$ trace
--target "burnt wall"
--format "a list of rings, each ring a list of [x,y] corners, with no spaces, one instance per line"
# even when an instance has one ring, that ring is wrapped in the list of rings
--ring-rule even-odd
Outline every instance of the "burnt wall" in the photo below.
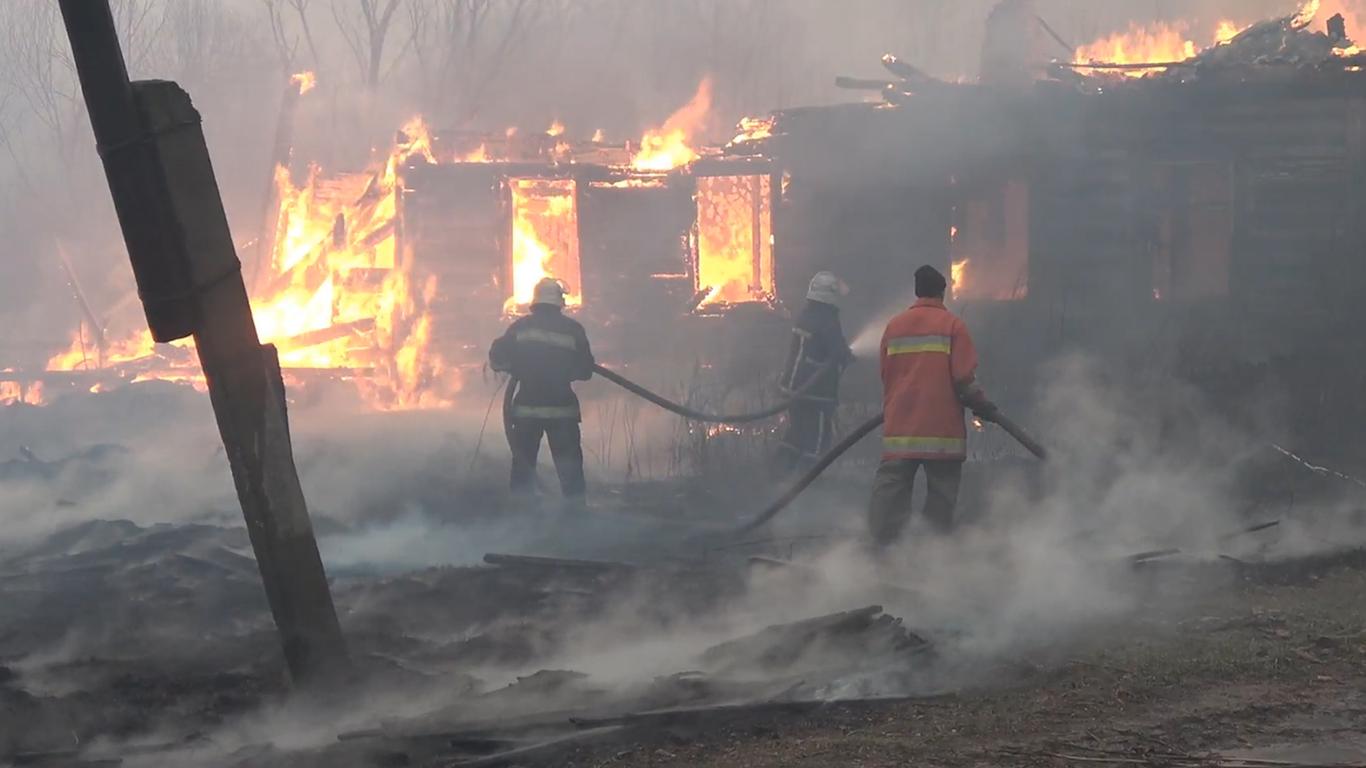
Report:
[[[966,87],[918,95],[898,109],[852,107],[782,113],[772,152],[790,177],[779,213],[780,294],[788,303],[799,300],[805,279],[816,269],[834,269],[854,288],[846,320],[851,330],[910,298],[911,272],[920,262],[948,268],[948,228],[961,201],[989,197],[992,186],[1022,178],[1028,187],[1029,255],[1027,293],[1017,300],[957,302],[983,349],[983,378],[1005,405],[1017,411],[1036,399],[1041,363],[1076,349],[1097,360],[1115,385],[1162,389],[1164,382],[1190,384],[1204,407],[1260,433],[1331,455],[1366,460],[1355,425],[1366,418],[1366,344],[1356,329],[1366,320],[1366,152],[1366,75],[1261,67],[1183,82],[1153,78],[1086,91],[1056,83],[1041,84],[1028,94],[1009,96]],[[1169,413],[1153,413],[1177,441],[1196,418],[1186,402]],[[876,386],[858,390],[875,398]]]

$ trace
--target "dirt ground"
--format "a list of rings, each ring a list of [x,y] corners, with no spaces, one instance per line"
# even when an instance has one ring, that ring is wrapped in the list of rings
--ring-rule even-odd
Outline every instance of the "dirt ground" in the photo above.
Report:
[[[1175,618],[1137,617],[1051,659],[1018,658],[1002,665],[1003,686],[928,698],[827,704],[808,711],[775,709],[728,712],[647,728],[602,744],[579,748],[560,763],[569,766],[824,766],[1141,764],[1170,765],[1175,756],[1220,754],[1306,765],[1366,764],[1366,600],[1366,574],[1356,558],[1321,561],[1290,572],[1254,573],[1210,594]],[[1154,594],[1150,613],[1163,614],[1162,597]]]
[[[924,603],[887,594],[888,583],[828,589],[851,559],[827,557],[854,527],[866,492],[866,467],[828,477],[775,528],[734,539],[736,512],[756,508],[767,494],[725,502],[741,484],[625,483],[600,490],[590,515],[513,515],[453,482],[447,467],[471,465],[467,455],[443,456],[370,491],[386,518],[330,516],[339,494],[321,496],[314,519],[359,680],[321,697],[290,695],[255,562],[224,478],[194,481],[223,492],[202,502],[213,514],[175,516],[186,502],[180,485],[164,496],[120,490],[111,479],[139,475],[137,450],[89,449],[58,459],[0,461],[0,487],[29,507],[32,535],[0,548],[0,765],[243,768],[413,766],[567,766],[1215,765],[1230,768],[1366,764],[1366,558],[1360,505],[1323,502],[1312,489],[1347,485],[1269,454],[1249,499],[1216,516],[1199,493],[1160,494],[1175,476],[1166,465],[1102,518],[1084,492],[1076,497],[1076,523],[1039,537],[1030,510],[1045,524],[1047,505],[998,506],[991,517],[965,514],[985,507],[987,468],[972,467],[952,577],[983,581],[962,592],[895,575],[892,591],[923,591]],[[793,633],[792,626],[845,613],[863,618],[833,620],[844,632]],[[570,559],[566,565],[488,562],[489,552]],[[405,512],[400,490],[436,510],[476,511],[446,516]],[[1009,613],[1007,640],[984,644],[997,612]],[[1188,552],[1134,564],[1130,552],[1176,547]],[[301,461],[315,472],[337,462],[338,446]],[[1108,589],[1088,589],[1092,580],[1111,580],[1124,604],[1107,611]],[[496,460],[496,478],[474,490],[496,500],[505,468]],[[1086,599],[1084,610],[1069,612],[1049,592]],[[737,656],[733,644],[786,628]],[[147,502],[143,519],[120,519],[136,502]],[[1283,524],[1248,535],[1245,526],[1270,520]],[[1036,562],[1074,559],[1058,571]],[[1205,519],[1209,531],[1179,528]]]
[[[682,708],[594,723],[520,753],[430,760],[406,741],[340,740],[327,749],[247,746],[203,764],[244,766],[495,765],[518,766],[703,766],[1191,764],[1192,756],[1250,755],[1267,762],[1222,762],[1226,765],[1366,765],[1366,606],[1366,555],[1355,551],[1253,566],[1225,560],[1169,558],[1133,566],[1145,583],[1141,606],[1118,619],[1107,619],[1055,646],[989,658],[968,687],[924,696],[816,703],[778,700],[749,706]],[[33,678],[34,663],[0,672],[0,727],[15,765],[166,765],[191,763],[139,755],[133,744],[158,742],[164,750],[170,722],[186,740],[285,699],[266,618],[252,593],[250,564],[222,560],[218,570],[236,569],[231,603],[217,597],[205,610],[230,606],[239,622],[254,616],[238,636],[217,639],[182,658],[102,640],[101,652],[61,660],[46,677]],[[431,657],[403,627],[418,618],[447,635],[461,631],[438,614],[500,589],[499,604],[531,605],[549,581],[532,585],[500,576],[497,568],[463,568],[402,575],[340,588],[339,599],[348,615],[353,650],[370,665],[404,655],[404,664]],[[120,555],[154,548],[151,539],[195,540],[195,569],[212,560],[202,539],[237,536],[208,529],[155,529],[132,540],[122,526],[117,541]],[[87,570],[98,575],[97,559],[63,571],[57,584],[22,582],[33,605],[51,602]],[[491,648],[506,654],[519,638],[515,631],[492,642],[492,632],[442,654],[464,662]],[[125,739],[114,762],[77,761],[80,746]],[[70,736],[74,749],[25,749],[25,738],[44,730]],[[180,573],[163,565],[136,567],[138,584]],[[364,622],[366,604],[393,604],[403,594],[403,603]],[[217,570],[191,571],[206,596]],[[554,588],[582,600],[583,592],[557,577]],[[409,669],[415,692],[433,684]],[[46,691],[28,691],[32,679],[47,679]],[[182,569],[191,561],[178,554],[165,560]],[[9,597],[23,597],[10,576]],[[452,675],[429,678],[449,687]],[[591,706],[569,698],[566,709]]]

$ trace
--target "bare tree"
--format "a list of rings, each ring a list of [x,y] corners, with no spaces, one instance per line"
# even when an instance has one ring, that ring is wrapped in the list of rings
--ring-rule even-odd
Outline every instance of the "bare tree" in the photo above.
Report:
[[[291,35],[284,18],[284,6],[281,0],[262,0],[266,11],[271,31],[271,35],[277,58],[283,70],[287,72],[293,71],[298,47],[299,39],[297,34]]]
[[[153,65],[162,31],[167,23],[171,8],[180,4],[183,0],[168,4],[160,0],[112,0],[111,5],[117,29],[123,44],[127,67],[135,77]]]
[[[66,150],[76,117],[80,115],[82,102],[75,77],[74,66],[66,46],[59,38],[60,25],[56,6],[48,3],[25,3],[9,6],[9,16],[5,25],[7,64],[5,73],[7,82],[28,108],[29,113],[45,130],[64,163],[68,158]]]
[[[364,82],[371,89],[377,87],[383,78],[403,56],[407,49],[406,45],[386,68],[384,56],[385,49],[396,13],[400,5],[400,0],[331,0],[332,13],[337,26],[356,60]],[[355,17],[358,9],[359,19]]]
[[[470,119],[479,113],[489,89],[495,82],[519,42],[525,38],[539,17],[556,14],[573,4],[563,0],[437,0],[434,7],[432,0],[408,0],[409,45],[417,61],[423,96],[432,99],[427,110],[441,116],[453,111],[458,119]],[[452,98],[456,100],[455,110],[448,101]]]
[[[309,18],[308,10],[311,0],[286,0],[294,10],[297,17],[311,56],[312,66],[315,70],[321,66],[321,62]]]

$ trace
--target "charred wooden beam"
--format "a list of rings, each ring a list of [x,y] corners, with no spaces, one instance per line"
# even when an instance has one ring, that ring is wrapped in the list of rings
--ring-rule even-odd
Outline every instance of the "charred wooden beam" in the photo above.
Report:
[[[1070,57],[1077,50],[1076,47],[1063,38],[1042,16],[1036,14],[1034,17],[1036,21],[1045,32],[1049,36],[1065,50]]]
[[[103,357],[108,345],[104,330],[103,323],[94,311],[88,300],[64,247],[58,241],[57,248],[60,263],[80,308],[86,324],[90,326],[96,349],[98,353],[97,360],[98,364],[103,365]]]
[[[253,251],[251,278],[251,288],[260,289],[260,281],[272,261],[279,230],[280,201],[276,175],[278,168],[289,169],[294,119],[298,102],[303,90],[302,84],[290,79],[283,92],[268,169],[266,187],[263,194],[260,218],[260,229]]]
[[[891,54],[885,54],[881,59],[882,65],[892,74],[912,84],[921,84],[935,79],[912,65]]]
[[[854,90],[881,91],[889,87],[895,87],[886,80],[882,80],[841,76],[835,77],[835,87],[843,89]]]
[[[1060,62],[1053,65],[1056,69],[1080,69],[1126,71],[1149,70],[1163,69],[1177,67],[1188,67],[1197,64],[1197,60],[1191,59],[1190,60],[1169,62],[1114,63],[1100,62]]]
[[[592,571],[605,571],[636,570],[638,566],[626,563],[606,561],[596,561],[491,553],[487,553],[482,560],[487,564],[503,567],[512,567]]]
[[[371,318],[365,318],[353,322],[334,324],[318,330],[302,333],[288,338],[285,342],[290,349],[301,349],[319,345],[343,338],[360,335],[372,331],[375,327],[375,321]]]

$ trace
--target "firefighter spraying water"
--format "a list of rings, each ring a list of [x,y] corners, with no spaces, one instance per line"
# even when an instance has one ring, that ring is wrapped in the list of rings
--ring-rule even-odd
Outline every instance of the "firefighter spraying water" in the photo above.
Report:
[[[806,304],[793,327],[793,336],[781,384],[784,393],[795,399],[788,413],[788,426],[780,447],[784,470],[809,469],[830,448],[834,435],[834,416],[838,405],[839,381],[844,369],[854,360],[844,336],[839,316],[839,299],[848,293],[847,286],[833,274],[824,271],[816,274],[810,282]],[[809,386],[802,395],[793,394]]]
[[[513,323],[489,350],[490,367],[511,376],[505,396],[504,425],[512,455],[511,488],[522,499],[534,495],[536,461],[542,436],[547,436],[567,506],[581,510],[585,492],[579,404],[570,384],[598,375],[659,407],[697,422],[735,424],[759,421],[787,412],[789,420],[782,451],[790,469],[806,469],[781,497],[737,530],[755,529],[783,511],[839,457],[890,418],[884,441],[884,460],[875,480],[869,523],[870,536],[880,547],[895,541],[907,519],[915,475],[923,466],[932,498],[924,512],[940,530],[950,527],[967,447],[963,408],[970,408],[981,420],[995,422],[1037,457],[1045,458],[1044,448],[1000,412],[975,383],[976,353],[964,323],[943,306],[947,282],[939,271],[926,265],[915,273],[917,303],[888,323],[881,345],[884,411],[851,431],[831,449],[840,373],[855,359],[839,324],[837,300],[848,291],[835,275],[823,271],[812,278],[807,305],[795,324],[793,343],[780,385],[788,398],[765,410],[744,414],[706,414],[675,403],[594,362],[583,326],[563,314],[564,288],[555,278],[545,278],[537,286],[530,314]]]
[[[514,322],[491,347],[489,357],[492,369],[510,374],[509,392],[514,392],[508,437],[512,453],[511,487],[514,494],[525,497],[534,493],[536,461],[543,436],[547,439],[567,506],[582,507],[586,490],[580,429],[581,411],[571,382],[590,380],[595,364],[584,326],[564,315],[565,289],[555,278],[545,278],[536,284],[530,313]]]
[[[876,546],[885,546],[897,540],[909,516],[915,476],[923,468],[928,486],[924,515],[939,533],[950,530],[967,452],[964,408],[970,408],[982,420],[991,421],[999,411],[976,382],[977,352],[966,324],[943,305],[948,281],[932,266],[923,266],[915,272],[916,303],[888,323],[881,343],[880,362],[885,416],[882,461],[875,476],[869,514],[869,534]]]

